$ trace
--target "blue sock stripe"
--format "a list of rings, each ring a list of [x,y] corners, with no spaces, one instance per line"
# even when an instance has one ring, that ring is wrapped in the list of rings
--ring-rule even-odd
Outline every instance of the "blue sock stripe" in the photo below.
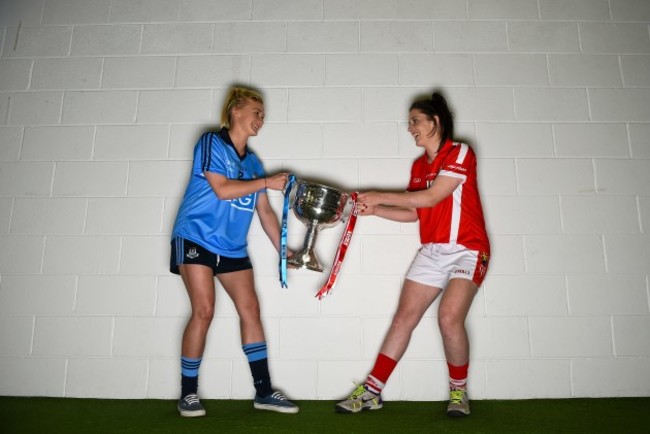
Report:
[[[181,357],[181,371],[182,375],[189,377],[197,377],[202,358],[195,359],[191,358]]]
[[[246,355],[249,362],[258,361],[267,358],[267,351],[266,342],[260,342],[256,343],[248,344],[242,346],[244,352]]]

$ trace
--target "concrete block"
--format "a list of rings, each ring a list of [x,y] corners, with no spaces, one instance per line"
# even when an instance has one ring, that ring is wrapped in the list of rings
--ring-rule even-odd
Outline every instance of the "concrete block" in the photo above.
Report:
[[[70,56],[102,56],[133,55],[139,53],[142,36],[142,25],[88,25],[75,27],[70,50]]]
[[[120,274],[129,275],[139,275],[158,274],[167,275],[169,272],[170,248],[170,240],[168,236],[125,236],[122,242],[122,252],[120,264]]]
[[[514,101],[516,108],[516,119],[524,121],[585,121],[589,120],[590,116],[588,104],[587,92],[583,89],[556,88],[552,89],[544,88],[518,88],[514,90]]]
[[[43,10],[43,5],[42,1],[7,2],[0,2],[0,25],[7,26],[16,26],[22,22],[22,25],[28,26],[38,25],[40,24]]]
[[[620,23],[595,22],[591,23],[580,23],[580,39],[582,51],[587,54],[646,54],[650,53],[650,35],[647,30],[647,25],[640,23]]]
[[[472,85],[475,83],[474,78],[474,62],[471,55],[463,54],[399,54],[399,84],[404,85],[431,86],[433,81],[433,87],[455,85]]]
[[[129,0],[111,0],[110,23],[135,22],[161,22],[178,21],[180,6],[178,0],[139,0],[137,3]]]
[[[616,0],[611,3],[612,16],[614,20],[629,21],[650,21],[650,6],[642,0]]]
[[[1,236],[3,248],[0,252],[0,273],[4,274],[19,273],[23,274],[28,273],[39,273],[42,271],[43,251],[45,241],[43,237],[39,236]]]
[[[308,53],[358,53],[359,49],[359,22],[351,21],[325,21],[321,22],[297,22],[288,24],[287,33],[287,52]]]
[[[650,75],[648,72],[650,69],[650,56],[636,55],[625,56],[620,56],[620,57],[623,80],[626,86],[650,86]]]
[[[67,234],[83,234],[86,217],[87,200],[82,198],[15,198],[10,233],[28,235],[52,234],[56,235]]]
[[[434,20],[439,19],[445,19],[454,20],[467,18],[466,4],[453,0],[409,0],[407,4],[396,3],[396,17],[399,19],[430,19]]]
[[[282,346],[280,350],[280,357],[287,359],[320,360],[340,360],[359,357],[361,352],[361,321],[356,318],[283,318],[280,323],[280,334],[282,338]]]
[[[402,386],[400,392],[399,399],[409,401],[441,401],[449,399],[449,384],[448,369],[445,361],[438,360],[405,360],[399,367],[399,379]],[[476,397],[472,392],[471,397]]]
[[[213,32],[213,24],[196,24],[174,23],[172,24],[145,24],[142,36],[142,43],[140,51],[143,54],[206,54],[212,52]]]
[[[31,127],[25,128],[21,156],[21,160],[42,161],[59,161],[90,160],[93,153],[93,141],[95,133],[95,129],[91,126],[70,127],[60,126],[54,127]]]
[[[182,0],[180,7],[180,14],[179,21],[184,22],[227,21],[237,21],[242,20],[247,21],[251,19],[252,15],[252,0],[241,1],[235,3],[229,0]]]
[[[592,273],[601,274],[605,272],[605,263],[604,248],[601,237],[592,235],[524,235],[524,251],[527,273],[562,273],[571,274]]]
[[[495,19],[502,20],[535,20],[539,18],[537,1],[533,0],[520,1],[514,0],[468,0],[468,15],[469,19],[482,20],[491,20]]]
[[[610,19],[609,1],[605,0],[576,0],[569,2],[561,0],[540,0],[540,6],[541,18],[545,20],[565,20],[588,21],[606,21]]]
[[[570,361],[566,360],[490,360],[486,362],[487,380],[487,395],[493,399],[544,399],[563,398],[571,395],[571,374]],[[513,390],[506,389],[502,386],[512,382],[521,385]]]
[[[477,21],[440,21],[433,24],[435,47],[435,52],[504,52],[508,51],[508,41],[506,29],[506,24],[503,22]]]
[[[145,315],[154,313],[155,297],[155,279],[151,276],[79,276],[78,289],[75,310],[76,314],[105,315]]]
[[[324,67],[325,61],[323,55],[255,55],[252,57],[251,74],[251,79],[254,83],[258,83],[268,86],[321,86],[324,82]]]
[[[353,161],[345,159],[330,159],[324,160],[320,159],[308,160],[285,160],[283,169],[295,174],[299,178],[309,179],[314,182],[320,183],[347,191],[351,191],[358,186],[359,172],[358,164]],[[322,163],[327,160],[327,164]]]
[[[163,196],[170,197],[182,197],[189,178],[191,167],[191,163],[187,162],[167,161],[144,161],[130,163],[130,167],[128,183],[128,195],[131,197],[159,197]]]
[[[481,157],[486,158],[550,158],[554,156],[553,137],[552,127],[550,125],[533,123],[498,123],[478,123],[476,128],[477,140],[481,150]]]
[[[325,59],[325,84],[334,86],[357,85],[362,86],[385,85],[396,85],[398,82],[398,55],[392,55],[372,54],[350,55],[342,54],[344,55],[328,55]]]
[[[0,284],[0,312],[7,314],[31,315],[46,314],[69,314],[73,311],[76,293],[76,280],[74,276],[34,275],[4,275]]]
[[[0,81],[0,92],[11,91],[27,90],[29,85],[30,75],[33,63],[31,59],[0,59],[0,77],[3,77]]]
[[[169,88],[173,87],[174,79],[174,71],[176,67],[176,61],[175,57],[155,56],[148,57],[122,57],[108,58],[104,59],[103,73],[101,87],[104,89],[132,89]]]
[[[259,53],[277,53],[286,51],[287,37],[287,26],[286,22],[219,22],[214,24],[214,44],[213,51],[216,53],[231,53],[236,54]]]
[[[10,162],[6,163],[0,163],[0,196],[29,196],[50,195],[51,189],[52,178],[54,174],[54,164],[45,162]]]
[[[63,92],[27,92],[25,93],[15,93],[8,96],[10,99],[9,110],[6,123],[9,125],[37,125],[58,124],[61,117],[61,110],[63,99]]]
[[[43,272],[53,274],[117,274],[120,255],[120,237],[86,236],[53,236],[47,238],[43,262]]]
[[[323,155],[323,125],[316,123],[266,123],[258,137],[251,137],[249,144],[255,151],[257,155],[261,158],[263,162],[269,159],[320,159]]]
[[[592,120],[599,121],[615,121],[628,122],[633,121],[646,122],[650,121],[650,106],[646,103],[650,97],[650,89],[588,89],[591,115]]]
[[[325,157],[339,157],[337,158],[362,157],[368,155],[373,155],[373,157],[396,157],[398,154],[396,124],[392,123],[373,124],[367,123],[358,124],[356,123],[347,123],[343,124],[326,124],[324,127],[324,138],[323,153]]]
[[[419,93],[417,89],[405,88],[368,88],[363,90],[362,103],[363,112],[362,115],[363,122],[382,122],[403,121],[407,119],[409,108],[414,100],[425,95],[429,97],[430,93],[429,89]]]
[[[162,225],[163,198],[89,198],[85,232],[91,234],[99,234],[103,235],[112,234],[132,234],[139,235],[160,233]]]
[[[396,6],[394,1],[390,0],[356,0],[352,2],[348,0],[324,0],[324,20],[349,20],[356,19],[360,20],[371,19],[392,19],[396,17]]]
[[[387,158],[379,159],[364,159],[359,162],[359,186],[363,189],[384,189],[396,191],[406,191],[410,180],[410,171],[412,164],[412,160],[407,159]]]
[[[360,29],[360,52],[429,52],[433,51],[434,45],[434,32],[433,23],[426,21],[362,21]],[[439,52],[441,49],[436,41],[436,48]]]
[[[586,358],[572,361],[573,391],[573,397],[591,397],[595,398],[606,397],[646,397],[650,392],[650,380],[647,376],[647,358]]]
[[[529,332],[529,320],[525,317],[488,317],[486,318],[474,317],[468,319],[466,322],[471,348],[473,358],[482,359],[521,358],[528,358],[531,354]]]
[[[288,270],[288,288],[281,288],[279,281],[279,273],[276,266],[273,275],[256,276],[256,285],[258,297],[260,301],[262,317],[271,318],[290,316],[301,316],[306,317],[318,315],[320,304],[315,296],[329,274],[311,272],[295,270]],[[268,252],[269,256],[275,256],[273,252]],[[331,257],[321,259],[331,261]],[[257,270],[257,260],[254,264]]]
[[[488,196],[483,199],[483,206],[485,211],[487,224],[492,234],[559,234],[561,230],[559,201],[556,197],[532,196]]]
[[[646,195],[648,186],[650,182],[650,161],[642,159],[632,160],[608,159],[596,159],[595,163],[596,183],[597,191],[607,194],[618,195]]]
[[[490,273],[489,280],[485,289],[486,309],[488,316],[517,316],[566,315],[568,311],[565,280],[563,276],[555,275],[501,275]]]
[[[0,141],[3,145],[0,149],[0,162],[15,162],[20,158],[21,146],[23,139],[23,127],[0,127]]]
[[[500,196],[517,194],[516,183],[516,172],[514,160],[508,159],[484,159],[479,162],[478,169],[478,175],[480,188],[482,192]]]
[[[130,123],[134,122],[136,114],[137,92],[133,91],[82,91],[78,92],[66,92],[64,97],[63,108],[62,123],[67,124],[95,124]]]
[[[7,27],[2,53],[3,57],[14,58],[48,57],[65,56],[69,53],[72,35],[72,27],[66,26],[49,26],[29,27],[24,24],[19,27]]]
[[[650,226],[650,197],[640,197],[639,202],[640,216],[641,226],[645,234]]]
[[[251,61],[250,56],[222,56],[183,56],[178,58],[176,67],[175,82],[175,87],[180,88],[194,88],[217,87],[232,81],[243,83],[247,83],[250,81],[251,67]]]
[[[0,319],[0,357],[16,356],[25,357],[31,354],[34,329],[34,317],[30,316],[3,316]]]
[[[123,357],[152,357],[156,358],[167,357],[177,357],[180,353],[180,347],[182,332],[186,322],[186,318],[163,318],[136,316],[130,317],[115,317],[115,322],[112,346],[114,356]]]
[[[480,85],[503,85],[516,86],[539,85],[541,86],[549,84],[547,60],[545,55],[529,54],[480,54],[475,56],[476,79],[476,83]]]
[[[650,262],[650,239],[647,235],[619,234],[607,235],[604,238],[605,251],[607,260],[607,270],[611,273],[647,273]]]
[[[610,320],[607,316],[563,317],[531,317],[529,320],[532,357],[537,358],[573,358],[596,357],[607,357],[613,355],[613,346]]]
[[[591,161],[586,159],[523,159],[517,161],[518,179],[518,190],[520,194],[530,195],[585,194],[595,194],[594,170]]]
[[[492,256],[490,260],[488,275],[509,274],[518,274],[523,273],[525,269],[523,235],[498,235],[490,231],[489,234],[491,245],[491,250]],[[491,230],[490,218],[488,215],[488,229]]]
[[[102,0],[73,0],[64,2],[54,1],[45,1],[44,5],[42,23],[46,25],[66,25],[93,24],[108,23],[110,8],[110,3]]]
[[[650,316],[647,312],[647,304],[644,315],[621,315],[613,317],[613,327],[615,350],[615,354],[620,357],[643,357],[647,358],[650,354],[650,343],[647,338],[647,334],[639,332],[648,330],[650,325]]]
[[[149,362],[145,359],[141,359],[79,358],[68,361],[65,393],[66,397],[86,398],[141,399],[146,397],[148,366]],[[97,375],[100,371],[102,375]]]
[[[503,88],[451,88],[443,94],[446,98],[451,109],[454,114],[457,121],[469,121],[467,122],[492,120],[497,121],[510,121],[515,119],[515,113],[512,90]]]
[[[580,52],[580,45],[579,28],[577,23],[565,22],[516,21],[507,23],[508,44],[509,50],[514,52],[555,53],[576,53]]]
[[[125,161],[166,159],[169,137],[169,127],[165,125],[130,125],[126,126],[97,126],[95,134],[93,160],[118,160]]]
[[[170,130],[168,156],[173,159],[189,161],[193,160],[193,154],[194,148],[202,133],[208,131],[217,131],[216,127],[210,125],[184,124],[179,124],[177,125],[171,125]],[[266,128],[265,128],[262,134],[266,134]]]
[[[138,104],[137,115],[137,123],[209,122],[211,114],[211,93],[207,90],[163,90],[159,91],[152,90],[148,91],[141,91]]]
[[[66,317],[49,317],[43,316],[36,318],[33,342],[33,355],[42,356],[89,357],[109,356],[111,352],[111,340],[113,324],[113,319],[109,317],[84,317],[80,316]]]
[[[128,169],[128,163],[114,162],[64,162],[57,164],[56,174],[53,185],[53,195],[58,196],[124,196],[127,190],[126,189]]]
[[[648,314],[648,299],[647,297],[645,277],[640,275],[615,275],[595,276],[591,275],[583,276],[567,276],[568,295],[571,314]]]
[[[582,197],[572,196],[562,196],[561,203],[563,229],[567,233],[596,234],[603,234],[640,233],[638,209],[636,199],[632,196],[599,196]]]
[[[622,124],[604,123],[580,123],[578,124],[558,124],[554,125],[555,146],[559,157],[570,158],[576,157],[591,158],[598,157],[621,158],[629,158],[629,147],[626,127]]]
[[[289,89],[288,121],[293,122],[327,122],[338,121],[342,122],[351,121],[361,121],[361,109],[362,99],[360,90],[353,88],[311,88],[309,89]],[[313,103],[318,100],[318,104]]]
[[[10,229],[10,224],[14,202],[13,198],[8,197],[6,198],[0,198],[0,234],[8,234]]]
[[[364,274],[385,275],[401,275],[406,273],[420,246],[419,237],[414,235],[365,235],[356,241],[361,241],[362,247],[362,271]],[[406,252],[398,258],[388,253],[397,252]]]
[[[11,373],[11,375],[4,375],[3,380],[0,384],[0,393],[5,396],[14,396],[31,397],[35,396],[54,397],[63,397],[65,388],[64,388],[66,365],[66,359],[60,358],[6,357],[8,358],[0,358],[0,368],[3,373]]]
[[[323,0],[253,0],[252,13],[252,20],[261,21],[269,20],[274,21],[321,20],[323,17]]]
[[[275,359],[270,361],[270,371],[273,384],[277,384],[280,389],[292,400],[309,399],[316,396],[317,392],[318,373],[317,362],[311,361],[297,361],[279,360]]]
[[[366,312],[371,312],[373,316],[391,316],[394,312],[398,302],[402,282],[399,276],[372,276],[368,277],[348,275],[341,275],[331,294],[320,302],[320,314],[330,316],[351,316],[358,315],[359,306],[363,305]]]
[[[550,81],[552,85],[561,86],[620,86],[622,83],[620,70],[618,56],[602,55],[570,54],[558,54],[548,56],[549,62],[549,71]]]

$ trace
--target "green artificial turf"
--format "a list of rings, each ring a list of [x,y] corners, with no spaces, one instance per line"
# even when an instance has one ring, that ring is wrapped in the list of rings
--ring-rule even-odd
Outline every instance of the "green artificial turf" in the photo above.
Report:
[[[640,433],[650,433],[650,398],[527,400],[476,400],[472,402],[472,416],[460,419],[448,418],[445,414],[446,402],[386,402],[382,410],[354,414],[336,414],[333,401],[298,401],[302,411],[295,415],[280,414],[252,409],[252,401],[202,400],[208,415],[200,418],[182,418],[177,414],[174,400],[116,400],[0,397],[0,434],[38,433],[84,433],[139,434],[158,433],[162,434],[243,433],[436,433]]]

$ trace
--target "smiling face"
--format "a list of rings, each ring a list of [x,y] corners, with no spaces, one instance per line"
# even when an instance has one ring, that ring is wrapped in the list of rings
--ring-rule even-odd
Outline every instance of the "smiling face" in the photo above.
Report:
[[[259,101],[247,99],[245,103],[232,109],[232,128],[241,130],[246,136],[256,136],[264,123],[264,105]]]
[[[437,117],[431,118],[420,110],[416,109],[411,109],[409,115],[408,132],[414,137],[416,146],[426,148],[430,146],[438,146],[439,141],[438,134],[438,130],[436,120]]]

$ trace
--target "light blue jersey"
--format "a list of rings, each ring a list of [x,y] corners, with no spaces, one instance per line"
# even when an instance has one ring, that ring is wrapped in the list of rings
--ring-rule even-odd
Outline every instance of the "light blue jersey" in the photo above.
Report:
[[[265,188],[238,199],[224,200],[219,199],[206,178],[203,172],[212,172],[220,174],[230,179],[249,180],[266,176],[262,166],[256,155],[247,148],[244,156],[240,157],[230,139],[227,129],[223,128],[217,133],[206,133],[202,135],[194,149],[194,158],[191,176],[172,231],[172,239],[179,237],[195,242],[215,254],[236,258],[247,256],[247,236],[255,209],[257,194],[264,193]]]

